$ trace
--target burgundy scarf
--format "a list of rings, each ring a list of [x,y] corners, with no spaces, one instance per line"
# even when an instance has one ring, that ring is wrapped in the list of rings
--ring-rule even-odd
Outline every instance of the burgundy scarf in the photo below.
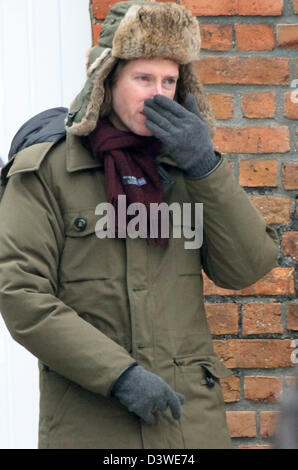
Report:
[[[138,202],[144,204],[147,210],[147,230],[145,238],[147,238],[147,243],[152,243],[157,245],[168,246],[168,238],[161,238],[160,226],[161,222],[160,212],[158,222],[158,238],[150,238],[150,204],[164,202],[164,196],[160,178],[155,165],[154,160],[160,148],[161,144],[159,140],[153,137],[149,137],[139,136],[131,132],[127,132],[116,129],[107,118],[99,121],[96,129],[89,135],[89,139],[93,153],[104,164],[107,199],[115,207],[115,233],[118,237],[118,222],[117,215],[119,195],[126,195],[126,208],[129,204]],[[138,211],[133,215],[126,215],[126,224],[137,215],[140,216]]]

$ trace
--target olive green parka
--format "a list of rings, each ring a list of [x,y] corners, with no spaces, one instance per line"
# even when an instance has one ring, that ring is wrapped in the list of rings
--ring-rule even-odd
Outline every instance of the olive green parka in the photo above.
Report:
[[[215,355],[204,309],[202,270],[219,286],[230,289],[240,289],[257,281],[275,265],[277,250],[276,234],[266,224],[236,181],[231,170],[222,159],[210,174],[200,179],[187,179],[167,154],[158,156],[159,165],[163,168],[163,182],[167,203],[204,203],[204,242],[201,249],[185,249],[183,238],[171,238],[168,248],[147,244],[145,239],[101,239],[96,236],[95,227],[100,217],[95,213],[97,205],[106,200],[103,168],[83,144],[81,137],[69,135],[58,143],[39,143],[16,154],[7,175],[7,185],[0,204],[0,310],[12,337],[39,358],[40,376],[40,415],[39,448],[143,448],[147,449],[228,448],[231,444],[226,422],[225,409],[218,379],[231,373]],[[159,413],[156,425],[148,425],[109,395],[112,386],[123,370],[135,362],[160,376],[175,390],[185,395],[181,421],[174,420],[169,410]]]

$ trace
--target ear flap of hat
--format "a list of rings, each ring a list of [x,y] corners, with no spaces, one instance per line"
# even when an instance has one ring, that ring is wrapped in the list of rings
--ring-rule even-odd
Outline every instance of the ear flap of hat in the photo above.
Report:
[[[87,72],[88,77],[82,90],[71,104],[69,110],[68,116],[66,120],[66,129],[69,133],[80,136],[85,136],[90,134],[95,129],[99,115],[101,106],[104,100],[105,91],[104,86],[104,81],[112,70],[118,61],[119,60],[111,55],[111,49],[105,49],[99,57],[92,63]]]

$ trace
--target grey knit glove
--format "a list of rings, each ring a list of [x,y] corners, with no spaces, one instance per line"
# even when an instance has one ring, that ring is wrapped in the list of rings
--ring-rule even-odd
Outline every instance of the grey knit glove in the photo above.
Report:
[[[117,398],[123,405],[127,407],[129,411],[133,412],[143,419],[148,424],[154,424],[156,419],[153,413],[157,411],[165,411],[169,406],[174,419],[180,419],[181,415],[181,406],[184,402],[184,396],[172,390],[168,385],[161,377],[146,370],[141,366],[137,365],[128,369],[122,374],[113,387],[111,394]]]
[[[193,177],[200,177],[212,170],[219,161],[215,154],[207,123],[202,116],[198,108],[194,95],[190,94],[187,97],[183,106],[163,95],[155,95],[153,98],[145,100],[145,106],[143,112],[148,118],[145,122],[146,127],[150,130],[155,137],[162,141],[179,167],[185,171],[186,176]]]

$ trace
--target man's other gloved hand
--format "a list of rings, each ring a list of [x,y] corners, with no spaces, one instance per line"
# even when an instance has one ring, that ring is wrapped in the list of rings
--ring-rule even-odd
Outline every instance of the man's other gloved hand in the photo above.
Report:
[[[169,406],[174,419],[180,419],[181,415],[181,406],[185,400],[183,395],[175,392],[168,385],[161,377],[144,369],[142,366],[137,365],[130,368],[123,373],[117,381],[114,386],[111,394],[117,398],[123,405],[127,407],[129,411],[133,412],[143,419],[148,424],[154,424],[156,419],[153,413],[157,411],[165,411]]]
[[[207,123],[204,119],[199,110],[194,95],[190,94],[187,97],[183,106],[163,95],[155,95],[153,98],[145,100],[145,106],[143,112],[148,118],[145,122],[146,127],[150,130],[155,137],[162,141],[167,148],[179,167],[185,171],[187,177],[200,177],[212,170],[219,161],[215,154]]]

